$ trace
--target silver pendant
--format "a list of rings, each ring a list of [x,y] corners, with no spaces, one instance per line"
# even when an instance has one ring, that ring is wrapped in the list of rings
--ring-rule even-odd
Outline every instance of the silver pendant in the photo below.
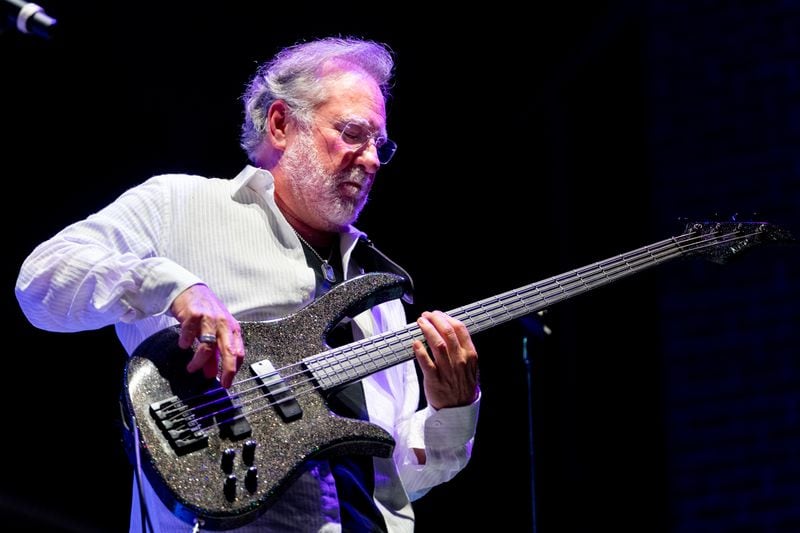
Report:
[[[323,276],[328,282],[333,283],[336,281],[334,270],[332,266],[326,261],[323,261],[320,266]]]

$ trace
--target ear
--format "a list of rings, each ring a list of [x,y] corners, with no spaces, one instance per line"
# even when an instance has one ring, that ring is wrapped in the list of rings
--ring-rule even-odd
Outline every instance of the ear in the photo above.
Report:
[[[268,112],[267,119],[268,135],[271,145],[281,150],[285,150],[286,146],[287,131],[287,127],[289,123],[288,108],[285,102],[281,100],[277,100],[271,104]]]

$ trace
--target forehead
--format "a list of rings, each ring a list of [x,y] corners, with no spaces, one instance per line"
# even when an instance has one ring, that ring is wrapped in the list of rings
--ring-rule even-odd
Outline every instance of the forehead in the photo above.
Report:
[[[343,71],[342,73],[325,78],[323,82],[327,89],[328,99],[318,107],[317,111],[333,120],[350,119],[366,119],[371,126],[381,129],[385,128],[385,105],[382,93],[374,79],[365,73],[357,71]]]

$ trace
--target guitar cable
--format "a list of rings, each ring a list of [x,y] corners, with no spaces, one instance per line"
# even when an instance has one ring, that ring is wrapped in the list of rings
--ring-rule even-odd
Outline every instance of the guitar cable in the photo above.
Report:
[[[138,427],[136,420],[135,415],[131,414],[131,419],[133,435],[133,444],[135,459],[135,470],[134,475],[139,496],[139,502],[141,517],[141,523],[142,533],[147,533],[148,527],[150,531],[155,532],[150,519],[142,483],[142,474],[140,453]]]
[[[133,445],[135,460],[135,469],[134,476],[139,497],[140,509],[141,516],[140,520],[142,533],[147,533],[149,531],[155,533],[147,507],[142,481],[142,475],[138,427],[136,420],[135,415],[131,414],[131,424],[132,428],[126,428],[133,433]],[[202,520],[195,518],[192,528],[192,533],[200,533],[203,522]]]

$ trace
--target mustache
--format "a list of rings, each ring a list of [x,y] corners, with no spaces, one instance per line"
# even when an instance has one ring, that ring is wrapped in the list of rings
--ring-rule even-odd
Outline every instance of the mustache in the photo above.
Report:
[[[372,176],[360,168],[353,168],[340,173],[336,177],[336,183],[353,182],[362,185],[366,183],[372,179]]]

